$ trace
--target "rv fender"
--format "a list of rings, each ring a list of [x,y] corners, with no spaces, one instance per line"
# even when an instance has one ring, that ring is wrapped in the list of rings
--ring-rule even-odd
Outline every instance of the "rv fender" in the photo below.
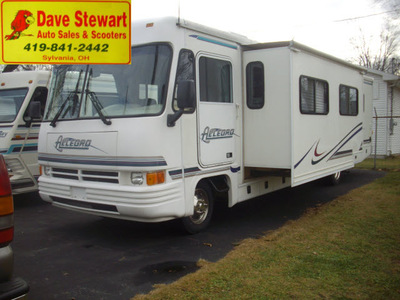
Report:
[[[221,176],[217,176],[208,178],[207,179],[210,184],[210,185],[215,192],[221,193],[225,193],[229,191],[229,187],[228,180],[229,180],[228,176],[224,175],[219,175]]]
[[[195,234],[202,231],[207,228],[211,220],[214,206],[214,194],[211,188],[210,184],[208,180],[201,180],[197,185],[194,192],[193,199],[193,215],[182,218],[182,224],[185,231],[191,234]]]

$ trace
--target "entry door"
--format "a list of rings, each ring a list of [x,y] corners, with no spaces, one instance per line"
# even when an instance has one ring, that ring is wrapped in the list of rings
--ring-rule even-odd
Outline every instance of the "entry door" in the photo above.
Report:
[[[232,66],[229,60],[202,55],[197,59],[198,67],[198,82],[199,100],[197,113],[198,115],[198,145],[199,161],[202,166],[212,166],[231,163],[234,159],[236,108],[233,100],[232,73]]]
[[[39,176],[38,155],[38,139],[40,128],[40,123],[36,122],[37,123],[32,123],[29,129],[25,129],[26,133],[22,151],[20,153],[20,157],[26,166],[29,172],[33,176]],[[45,87],[36,87],[31,98],[30,103],[36,102],[40,102],[41,106],[41,117],[43,117],[45,107],[48,93],[48,89]],[[24,114],[24,120],[26,119],[28,114],[29,106],[28,106]]]

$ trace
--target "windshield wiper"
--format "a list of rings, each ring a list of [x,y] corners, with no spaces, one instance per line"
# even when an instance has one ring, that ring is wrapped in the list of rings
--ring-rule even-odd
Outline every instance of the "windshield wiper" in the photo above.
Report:
[[[55,116],[51,122],[49,126],[56,127],[56,122],[57,122],[67,103],[69,103],[72,98],[73,101],[77,101],[76,98],[78,91],[80,81],[83,70],[81,70],[79,75],[76,87],[74,91],[70,92],[68,96],[64,102],[62,104],[60,108],[57,112]],[[66,111],[65,110],[64,117],[71,107],[70,105]],[[75,105],[75,103],[72,104]]]
[[[89,74],[89,78],[87,84],[86,93],[91,101],[96,110],[97,111],[100,118],[105,125],[111,125],[112,123],[111,121],[106,119],[106,118],[102,112],[103,107],[104,108],[98,98],[95,92],[89,90],[89,86],[92,76],[92,69],[91,67]]]
[[[98,113],[99,116],[103,123],[107,125],[111,125],[112,123],[111,121],[106,119],[106,118],[102,112],[103,107],[102,106],[95,92],[93,92],[87,89],[86,92],[93,105]]]

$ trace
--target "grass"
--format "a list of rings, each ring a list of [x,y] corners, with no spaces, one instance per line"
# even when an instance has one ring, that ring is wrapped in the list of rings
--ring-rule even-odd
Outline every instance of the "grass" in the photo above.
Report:
[[[376,159],[375,166],[377,170],[394,171],[400,171],[400,156],[391,156],[384,159]],[[362,169],[373,169],[374,167],[374,160],[373,158],[369,158],[357,165],[357,168]]]
[[[245,240],[224,258],[215,263],[199,262],[200,268],[197,272],[188,275],[169,285],[158,285],[149,295],[137,295],[134,299],[323,299],[400,299],[400,172],[389,172],[385,177],[363,187],[357,189],[323,206],[311,209],[302,217],[295,221],[291,221],[278,230],[267,233],[262,238]]]

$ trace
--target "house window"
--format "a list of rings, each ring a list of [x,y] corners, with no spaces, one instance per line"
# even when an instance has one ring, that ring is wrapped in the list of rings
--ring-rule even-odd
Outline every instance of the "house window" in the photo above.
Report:
[[[232,103],[232,67],[230,62],[228,61],[206,57],[201,57],[199,61],[200,101],[209,102]]]
[[[302,114],[319,114],[324,115],[328,114],[329,110],[329,87],[326,81],[305,76],[300,76],[300,110]]]
[[[355,88],[343,85],[339,86],[340,108],[340,114],[343,115],[354,116],[358,115],[358,90]]]
[[[247,104],[248,108],[253,109],[260,109],[264,106],[265,98],[264,70],[264,66],[262,62],[252,62],[247,65],[246,70],[246,86]]]

